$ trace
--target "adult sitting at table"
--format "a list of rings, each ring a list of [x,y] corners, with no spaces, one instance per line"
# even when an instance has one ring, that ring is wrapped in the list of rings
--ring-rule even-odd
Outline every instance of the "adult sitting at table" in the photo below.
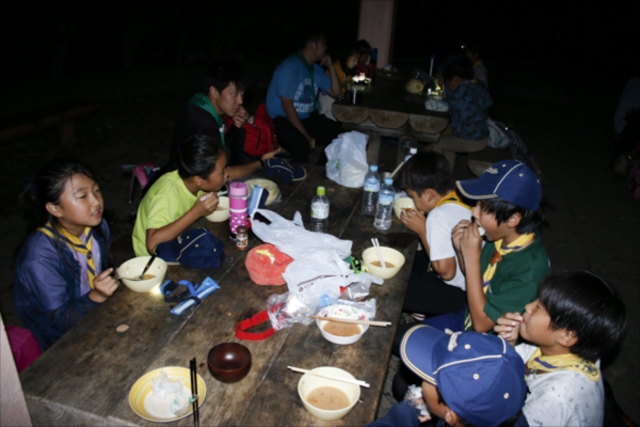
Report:
[[[481,151],[487,146],[489,134],[487,122],[488,116],[488,110],[492,103],[491,97],[483,84],[473,79],[473,73],[470,61],[465,57],[454,60],[446,64],[443,71],[443,77],[445,85],[446,101],[449,107],[451,132],[445,131],[440,137],[437,143],[433,145],[433,150],[443,154],[447,160],[452,171],[454,170],[456,153],[465,153]]]
[[[116,280],[112,277],[111,238],[109,226],[102,216],[104,207],[102,194],[93,174],[81,163],[68,159],[59,159],[47,163],[36,175],[34,199],[38,206],[36,211],[39,228],[26,239],[16,258],[14,286],[16,310],[22,325],[33,333],[42,351],[48,349],[83,317],[110,297],[118,287]]]
[[[217,62],[210,66],[205,75],[203,92],[194,95],[180,113],[172,137],[169,170],[176,170],[179,166],[178,146],[193,135],[218,133],[229,164],[227,171],[230,179],[238,179],[262,169],[269,175],[282,174],[287,182],[301,180],[306,176],[306,172],[302,167],[294,166],[284,160],[273,158],[279,153],[279,149],[264,154],[259,158],[252,158],[243,151],[244,140],[240,130],[247,122],[249,115],[243,106],[245,83],[242,69],[236,62]]]
[[[319,107],[317,99],[318,90],[336,97],[341,94],[340,83],[335,71],[331,57],[326,52],[327,47],[324,35],[320,31],[307,31],[301,39],[300,50],[287,58],[276,68],[268,89],[266,103],[268,113],[273,119],[279,144],[293,156],[293,161],[308,162],[309,155],[316,142],[320,145],[328,145],[341,131],[341,126],[318,113]],[[322,65],[330,71],[330,77],[325,74]],[[322,66],[315,63],[319,60]]]
[[[163,174],[149,189],[140,202],[132,236],[134,249],[137,256],[144,256],[154,253],[158,244],[174,240],[199,218],[211,214],[217,208],[219,200],[216,192],[228,182],[227,158],[220,141],[218,131],[208,135],[197,135],[188,139],[177,147],[179,155],[177,170]]]

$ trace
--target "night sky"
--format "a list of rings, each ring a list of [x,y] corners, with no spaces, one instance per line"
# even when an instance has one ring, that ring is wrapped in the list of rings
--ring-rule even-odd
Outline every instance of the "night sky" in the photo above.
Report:
[[[143,65],[172,65],[185,62],[193,52],[204,52],[208,59],[242,54],[245,58],[282,58],[293,50],[295,36],[305,25],[314,25],[323,29],[333,52],[357,37],[359,0],[290,1],[260,0],[207,1],[191,0],[36,1],[14,2],[11,10],[2,13],[2,69],[6,79],[82,73]],[[394,58],[414,58],[426,60],[431,52],[441,58],[464,43],[474,43],[485,47],[487,60],[583,64],[585,72],[615,74],[624,80],[638,71],[630,63],[637,55],[637,31],[638,11],[629,6],[638,2],[617,3],[603,2],[595,8],[584,3],[569,7],[563,2],[549,3],[527,2],[398,0],[397,7]]]

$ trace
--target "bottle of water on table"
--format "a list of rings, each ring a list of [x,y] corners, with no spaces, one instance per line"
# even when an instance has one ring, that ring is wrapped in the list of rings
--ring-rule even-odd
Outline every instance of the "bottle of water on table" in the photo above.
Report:
[[[391,227],[393,208],[393,204],[395,196],[395,191],[393,185],[393,178],[385,178],[384,183],[381,187],[378,196],[378,200],[374,223],[374,227],[380,230],[387,230]]]
[[[328,232],[330,204],[329,200],[326,195],[326,189],[322,186],[317,187],[316,196],[312,199],[311,206],[311,231],[324,233]]]
[[[378,195],[381,184],[381,179],[379,174],[377,165],[370,165],[369,171],[366,175],[364,181],[364,187],[361,211],[364,215],[370,216],[374,216],[376,211]]]

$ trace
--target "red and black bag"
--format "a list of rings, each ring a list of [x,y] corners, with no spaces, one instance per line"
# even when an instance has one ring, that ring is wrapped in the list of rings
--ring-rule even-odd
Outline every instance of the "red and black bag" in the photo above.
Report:
[[[238,141],[237,143],[241,146],[244,153],[252,157],[259,157],[266,153],[276,150],[279,146],[277,140],[274,127],[273,122],[267,112],[265,104],[260,104],[255,114],[253,123],[246,122],[239,131],[237,137]],[[233,126],[233,120],[225,116],[225,120],[229,127]]]

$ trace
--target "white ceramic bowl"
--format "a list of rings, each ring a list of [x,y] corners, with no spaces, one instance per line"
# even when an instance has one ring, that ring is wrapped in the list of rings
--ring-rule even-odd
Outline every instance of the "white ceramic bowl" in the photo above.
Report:
[[[260,178],[246,180],[245,183],[247,186],[247,198],[249,198],[251,194],[253,187],[257,185],[269,191],[269,195],[264,205],[269,205],[277,201],[280,195],[280,191],[277,185],[274,181],[269,180]]]
[[[411,210],[415,210],[415,205],[413,201],[410,197],[402,197],[394,199],[393,208],[396,215],[400,220],[403,210],[407,209]]]
[[[401,252],[389,247],[380,247],[385,263],[390,262],[394,267],[381,268],[371,263],[375,261],[379,261],[378,256],[374,247],[370,247],[363,252],[362,259],[369,273],[373,274],[383,279],[389,279],[395,276],[401,269],[405,262],[405,257]]]
[[[161,284],[164,279],[167,269],[167,263],[162,259],[156,256],[156,258],[145,274],[151,275],[155,276],[147,280],[134,281],[129,279],[139,276],[142,272],[151,256],[141,256],[129,260],[123,263],[118,269],[118,275],[124,284],[133,291],[138,292],[147,292]]]
[[[229,206],[230,201],[228,196],[219,196],[219,201],[218,206],[214,212],[204,218],[212,222],[223,222],[229,219],[230,215]]]
[[[302,401],[304,406],[310,414],[319,419],[327,421],[337,420],[345,416],[355,405],[360,397],[360,386],[336,380],[319,377],[306,373],[300,379],[298,385],[298,393]],[[345,393],[349,399],[349,405],[345,408],[334,410],[321,409],[313,405],[306,400],[309,393],[320,387],[334,387]],[[310,371],[346,378],[355,379],[349,372],[335,367],[318,367]]]
[[[367,315],[361,310],[357,308],[348,306],[343,304],[339,304],[323,308],[318,314],[318,316],[325,316],[339,318],[363,320],[369,320]],[[360,329],[360,333],[355,335],[345,336],[334,335],[322,329],[329,322],[324,320],[316,319],[316,323],[323,337],[333,343],[341,345],[347,345],[352,344],[360,340],[369,327],[369,325],[353,325]]]

